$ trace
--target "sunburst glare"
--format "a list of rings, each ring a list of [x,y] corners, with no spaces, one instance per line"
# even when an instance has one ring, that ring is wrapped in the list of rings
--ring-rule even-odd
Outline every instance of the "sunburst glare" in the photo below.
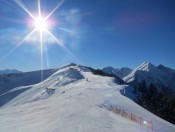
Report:
[[[39,32],[43,32],[47,30],[48,26],[47,20],[43,19],[45,18],[39,17],[37,18],[35,18],[34,23],[33,23],[35,27]]]
[[[61,0],[56,6],[49,14],[44,17],[43,16],[41,9],[41,1],[39,0],[37,1],[38,7],[38,11],[37,15],[32,14],[20,0],[15,0],[16,3],[29,15],[32,20],[32,23],[29,23],[30,25],[29,24],[30,28],[32,24],[32,28],[33,26],[32,32],[29,33],[26,38],[25,38],[16,46],[0,60],[5,59],[7,57],[17,48],[25,41],[32,40],[33,34],[38,33],[39,33],[39,38],[37,40],[39,39],[40,47],[41,71],[41,82],[43,79],[43,59],[44,45],[44,41],[42,41],[46,38],[44,38],[46,35],[54,40],[54,42],[61,46],[66,52],[67,53],[71,55],[72,57],[78,61],[78,59],[74,56],[72,52],[67,49],[61,41],[52,34],[50,30],[51,24],[49,23],[49,19],[59,7],[63,4],[64,0]],[[68,31],[68,28],[67,30],[64,31]],[[61,26],[60,28],[62,29]],[[38,35],[33,35],[36,36]]]

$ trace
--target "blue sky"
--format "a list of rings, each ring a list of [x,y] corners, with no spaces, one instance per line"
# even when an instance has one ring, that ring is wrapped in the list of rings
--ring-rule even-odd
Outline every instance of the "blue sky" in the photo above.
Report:
[[[161,64],[175,69],[175,20],[175,0],[65,0],[63,4],[55,11],[53,15],[49,18],[53,26],[50,30],[56,38],[58,38],[71,53],[71,54],[46,35],[44,38],[44,45],[43,60],[44,68],[54,68],[73,62],[97,68],[101,68],[107,66],[119,67],[126,66],[134,68],[143,62],[148,61],[156,65]],[[0,0],[0,69],[18,69],[23,71],[27,71],[40,69],[40,47],[39,38],[37,33],[33,35],[10,54],[6,56],[31,30],[30,16],[13,0]],[[47,15],[61,0],[41,0],[41,9],[42,14]],[[37,14],[37,0],[21,0],[22,4],[33,14]]]

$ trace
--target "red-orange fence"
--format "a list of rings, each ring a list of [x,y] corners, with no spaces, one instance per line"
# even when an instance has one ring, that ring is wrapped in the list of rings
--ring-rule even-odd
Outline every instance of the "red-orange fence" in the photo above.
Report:
[[[153,123],[154,122],[145,120],[141,117],[140,117],[128,112],[121,109],[116,108],[112,108],[111,111],[122,116],[123,117],[130,119],[130,120],[135,122],[139,124],[140,125],[144,126],[152,130],[153,130]]]

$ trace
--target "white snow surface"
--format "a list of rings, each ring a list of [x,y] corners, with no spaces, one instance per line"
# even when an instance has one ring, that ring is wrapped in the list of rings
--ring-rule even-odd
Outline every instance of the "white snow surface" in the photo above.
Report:
[[[40,82],[41,82],[41,73],[40,69],[39,71],[25,72],[14,74],[6,74],[0,75],[0,95],[16,87],[22,86],[26,86],[36,84]],[[42,71],[43,73],[43,79],[45,79],[52,75],[55,71],[55,69],[47,69],[49,70],[44,70]]]
[[[175,126],[163,120],[141,107],[125,96],[121,95],[120,90],[129,86],[125,85],[119,85],[115,83],[114,78],[109,77],[105,77],[94,75],[87,69],[83,67],[70,65],[66,67],[59,69],[54,74],[44,81],[38,84],[28,87],[19,87],[12,90],[8,92],[8,93],[27,88],[30,88],[24,92],[23,92],[7,103],[2,107],[0,107],[0,131],[5,132],[73,132],[152,132],[152,130],[139,125],[108,110],[98,107],[103,104],[112,105],[125,110],[134,114],[153,121],[154,132],[175,132]],[[54,92],[47,92],[48,89]]]

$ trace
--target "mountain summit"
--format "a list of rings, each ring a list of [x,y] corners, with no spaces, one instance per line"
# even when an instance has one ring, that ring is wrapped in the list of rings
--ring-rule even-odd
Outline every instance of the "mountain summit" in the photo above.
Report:
[[[149,62],[145,62],[143,63],[134,70],[138,70],[145,71],[155,70],[156,67],[152,64]]]
[[[109,74],[113,73],[114,69],[113,67],[109,66],[102,69],[102,71],[106,73],[110,73]]]
[[[157,87],[161,88],[162,86],[170,88],[175,90],[175,81],[172,80],[175,79],[175,74],[174,70],[163,66],[163,65],[156,66],[152,64],[149,62],[145,62],[143,63],[135,69],[128,75],[123,78],[124,80],[125,81],[133,86],[138,84],[140,82],[144,80],[148,86],[151,83],[155,84]]]

